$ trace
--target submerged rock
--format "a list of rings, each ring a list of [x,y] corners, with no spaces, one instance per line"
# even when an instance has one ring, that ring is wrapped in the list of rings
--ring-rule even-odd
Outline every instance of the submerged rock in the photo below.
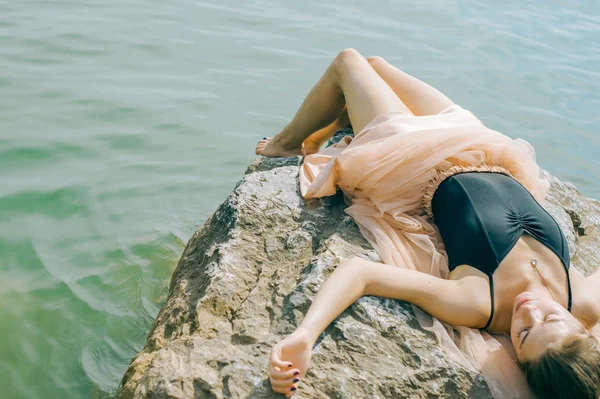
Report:
[[[306,201],[301,198],[297,181],[299,157],[284,159],[259,159],[249,167],[246,175],[208,221],[190,239],[172,277],[169,296],[151,328],[145,347],[132,361],[121,382],[117,398],[278,398],[283,396],[272,393],[266,371],[271,347],[294,330],[302,319],[319,287],[342,259],[356,255],[378,261],[378,256],[361,235],[353,220],[345,213],[342,195]],[[480,375],[469,372],[450,360],[436,343],[434,336],[420,328],[409,305],[405,302],[365,296],[349,308],[323,333],[313,351],[313,363],[295,398],[428,398],[433,397],[474,398],[490,398],[486,384]],[[588,275],[600,261],[600,202],[582,196],[574,186],[549,176],[552,186],[546,207],[567,234],[574,264]]]

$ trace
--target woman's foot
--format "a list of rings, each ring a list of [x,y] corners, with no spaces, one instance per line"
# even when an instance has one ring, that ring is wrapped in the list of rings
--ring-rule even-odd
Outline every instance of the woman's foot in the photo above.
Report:
[[[302,155],[305,156],[317,153],[319,152],[321,148],[323,143],[318,142],[313,140],[309,137],[303,142],[302,151]]]
[[[282,143],[278,134],[273,138],[264,138],[258,142],[257,146],[255,151],[256,155],[259,155],[267,157],[287,157],[299,155],[303,155],[302,146],[294,148],[290,148]]]

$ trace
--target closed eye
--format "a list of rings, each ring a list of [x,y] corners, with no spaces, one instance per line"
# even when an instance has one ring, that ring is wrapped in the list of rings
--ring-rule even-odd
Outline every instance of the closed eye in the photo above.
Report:
[[[552,323],[561,321],[564,319],[552,313],[546,315],[542,321],[542,323]],[[526,333],[520,343],[519,348],[520,349],[529,335],[531,331],[532,328],[528,327],[521,330],[520,335],[520,336],[524,333]],[[555,316],[551,318],[550,317],[550,316]]]
[[[520,336],[523,336],[523,333],[526,333],[524,337],[522,338],[520,343],[519,348],[520,349],[525,341],[529,335],[531,329],[529,328],[525,328],[520,332]]]

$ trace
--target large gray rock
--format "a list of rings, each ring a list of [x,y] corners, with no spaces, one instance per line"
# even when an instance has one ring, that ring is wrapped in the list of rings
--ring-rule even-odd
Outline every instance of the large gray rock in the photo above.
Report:
[[[122,380],[118,398],[271,398],[282,397],[271,392],[266,371],[270,348],[298,325],[321,284],[341,260],[354,255],[377,260],[377,255],[361,235],[351,218],[343,212],[345,207],[341,196],[305,201],[300,197],[297,181],[299,158],[258,160],[250,166],[246,175],[212,217],[190,238],[172,278],[169,296],[152,327],[144,348],[132,361]],[[436,343],[432,334],[420,329],[410,306],[403,302],[365,296],[343,313],[322,335],[314,349],[313,364],[295,398],[417,398],[446,397],[460,398],[489,397],[489,391],[481,376],[468,372],[450,360]],[[567,234],[575,265],[588,273],[598,264],[600,243],[600,202],[584,197],[571,185],[550,176],[552,186],[547,207]]]

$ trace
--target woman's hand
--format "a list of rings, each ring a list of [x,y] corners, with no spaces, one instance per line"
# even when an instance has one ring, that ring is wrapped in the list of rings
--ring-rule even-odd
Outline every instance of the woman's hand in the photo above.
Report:
[[[297,390],[300,380],[304,377],[310,365],[311,360],[313,343],[310,339],[308,333],[301,329],[297,329],[296,331],[274,346],[271,352],[269,372],[271,385],[274,392],[281,393],[289,397]]]

